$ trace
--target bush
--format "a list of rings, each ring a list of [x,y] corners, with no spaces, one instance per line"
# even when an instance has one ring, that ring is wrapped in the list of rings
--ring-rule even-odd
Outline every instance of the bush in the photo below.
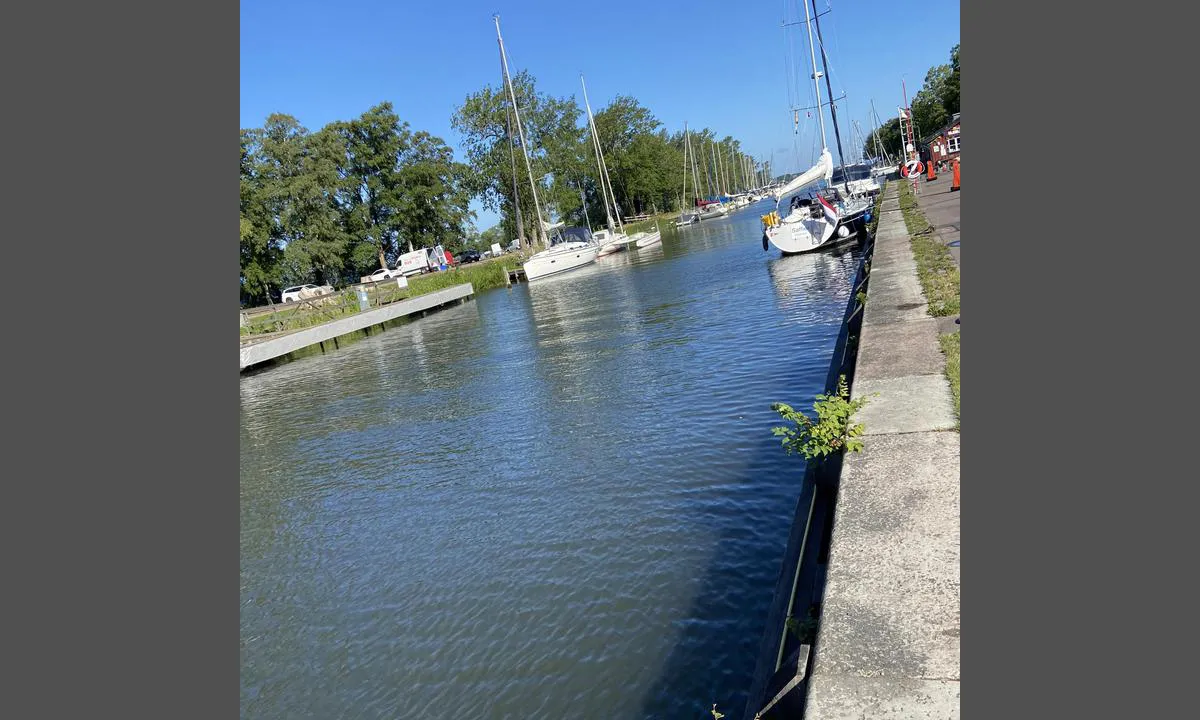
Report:
[[[867,397],[851,401],[844,375],[839,378],[836,394],[818,394],[813,406],[817,419],[813,420],[803,413],[784,403],[777,403],[772,406],[785,420],[794,423],[795,427],[773,427],[773,434],[783,438],[782,443],[788,453],[800,453],[807,459],[823,458],[842,451],[861,452],[863,444],[859,438],[866,428],[860,423],[849,423],[852,415],[867,404]]]

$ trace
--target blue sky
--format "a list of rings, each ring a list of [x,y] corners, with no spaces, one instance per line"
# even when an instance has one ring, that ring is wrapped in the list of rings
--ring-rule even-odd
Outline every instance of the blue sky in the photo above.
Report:
[[[411,126],[438,135],[458,152],[460,138],[450,127],[450,115],[469,93],[500,82],[499,58],[492,15],[499,13],[511,70],[528,69],[537,79],[539,90],[558,96],[575,95],[582,105],[579,74],[585,74],[592,108],[597,111],[618,94],[633,95],[673,132],[687,123],[739,138],[749,153],[774,159],[780,173],[805,169],[812,159],[816,125],[801,112],[802,135],[794,141],[787,79],[788,37],[780,26],[783,17],[804,17],[797,0],[750,2],[612,0],[599,4],[550,2],[401,2],[378,0],[241,0],[240,127],[258,127],[272,111],[291,114],[312,131],[334,120],[349,119],[387,99]],[[885,122],[902,102],[901,79],[907,83],[910,101],[931,65],[949,62],[949,49],[960,40],[958,0],[816,0],[818,8],[833,10],[820,18],[835,95],[848,95],[838,106],[844,148],[850,156],[850,118],[869,133],[869,100]],[[804,105],[812,104],[806,40],[802,25],[792,29]],[[495,223],[498,217],[475,206],[481,231]],[[827,128],[829,146],[836,156],[832,127]]]

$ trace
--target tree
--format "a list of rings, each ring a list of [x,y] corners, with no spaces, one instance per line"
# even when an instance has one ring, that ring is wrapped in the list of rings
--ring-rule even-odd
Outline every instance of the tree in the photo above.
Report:
[[[472,196],[478,196],[486,209],[503,212],[503,225],[507,237],[516,237],[515,205],[519,204],[527,233],[533,233],[535,216],[529,174],[525,167],[514,123],[512,136],[507,132],[510,120],[507,88],[487,86],[479,91],[468,95],[452,117],[452,127],[461,134],[469,168],[464,178],[464,186]],[[544,188],[544,178],[548,174],[563,182],[559,192],[539,193],[539,199],[550,204],[569,202],[566,183],[579,180],[581,167],[583,133],[576,124],[581,111],[574,98],[554,98],[536,91],[535,80],[526,70],[511,76],[512,84],[528,146],[534,181]],[[514,158],[517,172],[516,197],[513,188]],[[547,219],[543,205],[543,221]]]
[[[297,283],[313,279],[322,284],[340,279],[349,238],[341,221],[337,192],[340,182],[339,170],[343,156],[341,143],[335,134],[326,130],[304,137],[300,171],[290,179],[289,191],[293,208],[287,223],[287,239],[282,260],[285,275]]]
[[[931,68],[928,72],[923,85],[914,98],[911,105],[915,127],[915,134],[918,139],[943,127],[950,117],[943,100],[947,91],[947,85],[951,77],[951,67],[943,64]]]
[[[950,74],[945,83],[942,90],[942,102],[946,112],[950,115],[960,112],[960,82],[959,59],[959,44],[955,44],[951,51]]]
[[[441,139],[419,130],[399,156],[399,177],[402,190],[397,209],[395,227],[400,241],[407,242],[409,252],[418,247],[431,247],[438,244],[458,249],[465,233],[467,223],[475,214],[469,210],[470,196],[464,188],[465,166],[454,161],[453,152]]]
[[[241,292],[245,301],[254,303],[269,300],[270,287],[279,283],[277,268],[282,249],[270,231],[270,218],[257,168],[256,152],[259,134],[254,130],[242,129],[240,133],[241,158],[240,163],[240,250]]]
[[[499,244],[503,247],[506,243],[505,238],[505,233],[502,224],[497,224],[481,232],[480,235],[480,244],[485,250],[490,248],[492,244]]]
[[[635,99],[629,96],[617,96],[608,106],[594,114],[597,135],[612,182],[614,194],[621,213],[626,214],[642,210],[652,201],[663,201],[662,171],[666,171],[670,153],[666,146],[666,139],[656,133],[662,123]]]
[[[395,258],[398,253],[397,242],[401,221],[399,210],[403,202],[403,178],[399,163],[400,156],[411,140],[408,125],[400,120],[387,101],[372,108],[355,120],[332,123],[328,128],[341,139],[344,154],[339,191],[344,226],[354,240],[349,260],[356,271],[364,272],[378,262],[379,268],[387,268],[389,256]]]
[[[335,278],[341,269],[347,237],[340,223],[334,189],[338,183],[338,150],[325,133],[313,136],[291,115],[271,114],[261,130],[244,131],[242,139],[242,278],[245,291],[255,297],[266,297],[270,284],[300,283],[315,279],[322,282]]]
[[[891,118],[872,133],[866,140],[863,152],[869,157],[878,157],[880,153],[874,138],[878,138],[879,144],[887,153],[894,157],[901,156],[902,141],[898,118]]]

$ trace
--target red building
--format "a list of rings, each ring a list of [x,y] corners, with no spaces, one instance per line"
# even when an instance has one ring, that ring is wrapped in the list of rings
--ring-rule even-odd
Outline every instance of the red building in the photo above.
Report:
[[[950,161],[959,157],[961,144],[960,137],[960,113],[955,113],[952,117],[950,123],[936,132],[923,139],[921,145],[927,155],[933,162]]]

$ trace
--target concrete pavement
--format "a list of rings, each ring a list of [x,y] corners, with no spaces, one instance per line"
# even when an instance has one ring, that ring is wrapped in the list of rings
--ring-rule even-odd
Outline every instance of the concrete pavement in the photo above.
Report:
[[[960,719],[959,510],[960,438],[937,338],[938,321],[928,316],[905,226],[898,209],[897,185],[888,185],[876,238],[852,395],[873,397],[855,418],[865,424],[864,452],[846,456],[838,493],[820,630],[808,690],[806,716],[823,720],[934,718],[952,720]],[[921,205],[931,222],[951,217],[950,205],[957,207],[957,193],[935,193],[938,181],[922,186]],[[957,237],[957,219],[938,228],[944,237]]]

